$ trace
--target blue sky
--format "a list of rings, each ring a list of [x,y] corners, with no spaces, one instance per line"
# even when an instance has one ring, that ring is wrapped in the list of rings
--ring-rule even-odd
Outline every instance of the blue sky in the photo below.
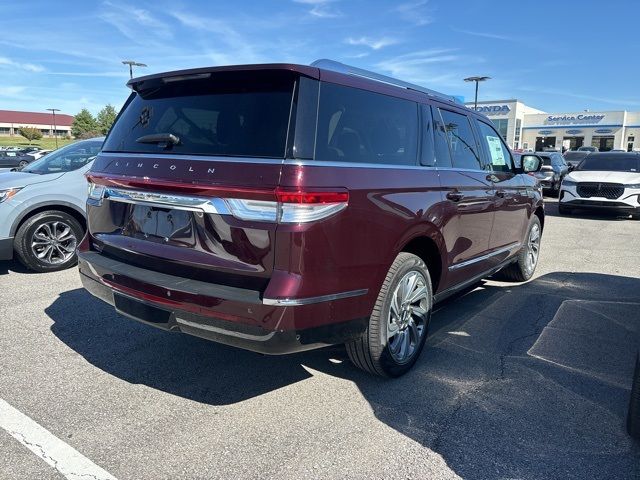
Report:
[[[307,64],[318,58],[330,58],[395,76],[451,94],[473,98],[473,87],[461,80],[468,75],[489,75],[493,79],[481,85],[480,99],[519,98],[531,106],[551,112],[589,110],[640,110],[640,63],[636,0],[597,2],[545,0],[528,1],[358,0],[236,0],[230,1],[160,0],[48,1],[31,0],[27,2],[3,2],[0,23],[0,109],[41,111],[52,106],[74,115],[83,107],[95,113],[108,102],[119,108],[128,95],[128,72],[120,60],[133,59],[150,66],[137,72],[143,74],[198,66],[286,61]]]

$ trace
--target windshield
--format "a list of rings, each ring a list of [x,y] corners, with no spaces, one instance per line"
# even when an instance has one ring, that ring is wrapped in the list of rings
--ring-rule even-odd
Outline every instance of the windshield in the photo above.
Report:
[[[551,157],[547,156],[541,156],[541,157],[543,161],[543,165],[546,166],[552,166]]]
[[[62,173],[75,170],[89,163],[100,151],[103,142],[101,138],[100,140],[89,140],[77,142],[54,151],[37,160],[30,163],[26,168],[22,169],[23,172],[40,174],[57,173]]]
[[[267,157],[284,157],[295,78],[289,71],[264,71],[220,72],[202,79],[169,82],[148,88],[134,95],[111,130],[104,147],[104,152],[125,152]]]
[[[577,170],[588,171],[609,171],[632,172],[640,172],[640,156],[635,154],[631,155],[622,155],[618,154],[606,155],[602,155],[592,154],[584,159],[577,168]]]

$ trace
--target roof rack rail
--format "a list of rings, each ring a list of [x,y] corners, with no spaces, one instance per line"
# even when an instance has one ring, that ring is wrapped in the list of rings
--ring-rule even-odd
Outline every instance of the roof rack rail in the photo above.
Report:
[[[362,77],[383,83],[407,89],[421,92],[433,97],[456,103],[460,103],[454,96],[445,94],[425,87],[400,80],[395,78],[352,66],[336,61],[328,59],[319,59],[310,64],[311,66],[340,73]]]

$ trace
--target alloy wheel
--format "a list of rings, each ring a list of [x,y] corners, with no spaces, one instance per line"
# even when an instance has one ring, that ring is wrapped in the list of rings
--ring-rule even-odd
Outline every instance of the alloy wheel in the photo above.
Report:
[[[419,271],[410,271],[402,277],[393,293],[390,304],[387,326],[387,340],[390,354],[395,361],[400,364],[406,363],[411,360],[426,332],[429,308],[429,293],[425,277]]]
[[[533,272],[537,264],[538,258],[539,257],[540,241],[541,237],[540,232],[540,228],[538,224],[534,223],[530,231],[527,246],[526,260],[525,264],[528,272]]]
[[[77,239],[70,225],[62,221],[51,221],[39,225],[34,232],[31,241],[31,249],[33,253],[41,262],[52,265],[58,265],[66,262],[74,255],[77,244]]]

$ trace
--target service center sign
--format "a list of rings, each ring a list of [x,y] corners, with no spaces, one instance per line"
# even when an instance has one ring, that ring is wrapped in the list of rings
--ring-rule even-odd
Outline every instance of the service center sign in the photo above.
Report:
[[[600,122],[605,118],[605,114],[583,113],[585,114],[550,115],[545,119],[544,124],[553,125],[580,124],[596,124]]]

